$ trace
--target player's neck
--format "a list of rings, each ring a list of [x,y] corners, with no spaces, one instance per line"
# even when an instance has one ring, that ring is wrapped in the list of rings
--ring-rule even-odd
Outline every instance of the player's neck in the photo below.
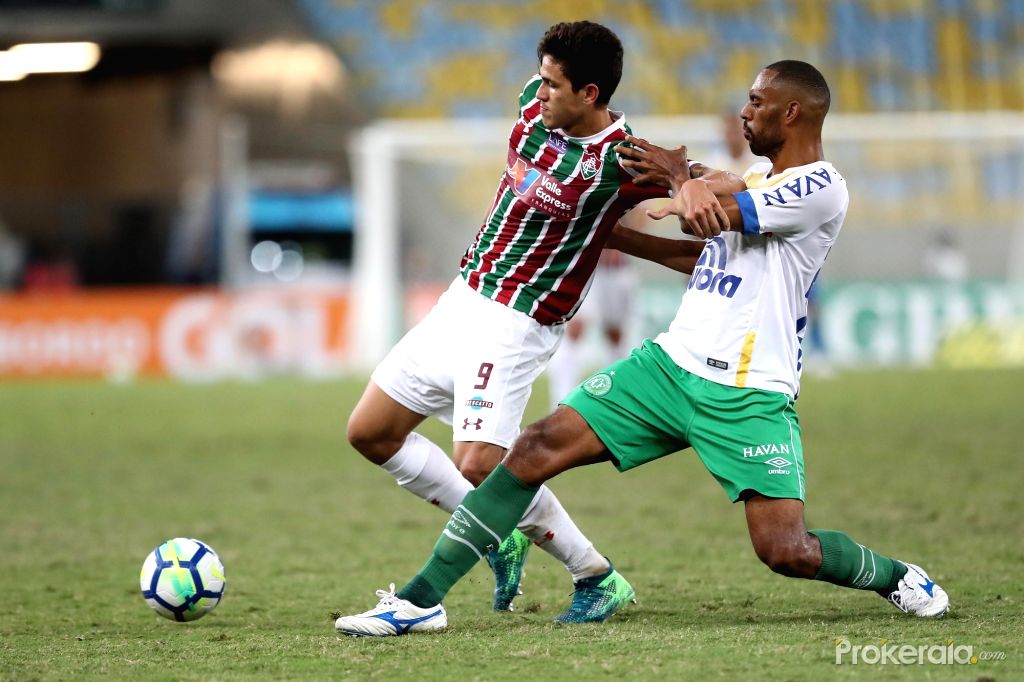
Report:
[[[571,126],[563,129],[569,136],[579,138],[585,138],[596,134],[604,130],[610,126],[612,122],[612,118],[608,107],[604,106],[589,111]]]
[[[801,166],[825,160],[820,137],[815,139],[808,140],[787,142],[775,155],[769,156],[773,164],[772,175],[777,174],[789,168]]]

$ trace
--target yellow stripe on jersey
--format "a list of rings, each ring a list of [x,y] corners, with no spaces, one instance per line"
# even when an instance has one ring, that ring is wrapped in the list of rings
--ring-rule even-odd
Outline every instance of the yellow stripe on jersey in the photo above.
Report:
[[[757,172],[748,172],[742,178],[749,189],[766,189],[778,184],[787,178],[795,174],[797,169],[788,169],[780,174],[768,177],[768,173],[772,170],[770,169]]]
[[[749,371],[756,337],[756,332],[747,332],[741,352],[736,377],[736,387],[742,388],[746,386]]]

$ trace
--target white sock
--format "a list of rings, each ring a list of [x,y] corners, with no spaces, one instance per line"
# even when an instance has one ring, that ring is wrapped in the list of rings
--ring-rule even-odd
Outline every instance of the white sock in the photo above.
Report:
[[[562,341],[561,345],[550,361],[548,367],[550,400],[553,408],[579,383],[581,377],[581,360],[580,356],[581,344],[577,341],[566,336]]]
[[[438,506],[448,513],[452,513],[468,492],[473,489],[473,485],[464,478],[454,463],[441,448],[420,434],[414,432],[409,434],[399,451],[386,462],[380,466],[394,478],[399,485],[422,499]]]
[[[569,516],[553,493],[547,486],[542,486],[534,498],[518,525],[519,529],[545,551],[564,564],[575,582],[584,578],[595,576],[606,572],[610,565],[606,558],[596,551],[593,545],[582,533]]]

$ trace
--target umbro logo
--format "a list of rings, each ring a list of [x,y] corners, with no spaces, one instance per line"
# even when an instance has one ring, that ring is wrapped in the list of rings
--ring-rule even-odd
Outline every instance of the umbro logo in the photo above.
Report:
[[[453,513],[451,519],[455,522],[463,526],[467,527],[471,526],[469,522],[462,511],[457,509]]]
[[[789,466],[793,463],[781,457],[775,457],[766,461],[763,463],[770,465],[774,467],[781,468]]]

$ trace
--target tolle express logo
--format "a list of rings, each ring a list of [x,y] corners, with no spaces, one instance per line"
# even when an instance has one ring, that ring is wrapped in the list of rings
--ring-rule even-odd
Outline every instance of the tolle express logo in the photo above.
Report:
[[[525,193],[534,185],[541,175],[540,171],[534,168],[527,168],[525,161],[519,158],[513,166],[509,168],[509,173],[513,179],[513,183],[517,194],[522,195]]]
[[[694,289],[718,294],[727,298],[733,297],[743,278],[736,275],[726,275],[725,270],[728,259],[728,250],[725,238],[717,236],[707,242],[697,262],[686,289]]]
[[[571,219],[574,215],[579,192],[553,178],[552,176],[529,164],[522,158],[510,151],[510,155],[507,173],[515,193],[533,208],[556,218]]]

